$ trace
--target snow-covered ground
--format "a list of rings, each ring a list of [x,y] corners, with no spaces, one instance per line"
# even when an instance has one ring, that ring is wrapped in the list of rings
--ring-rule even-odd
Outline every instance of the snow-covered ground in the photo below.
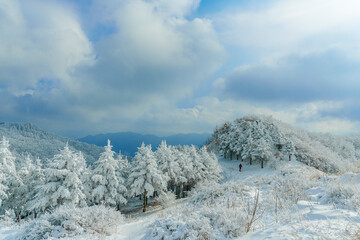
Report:
[[[261,212],[257,213],[258,218],[249,232],[231,239],[360,239],[360,227],[359,206],[356,200],[359,196],[360,182],[360,174],[348,173],[341,175],[328,175],[295,161],[287,162],[281,162],[275,167],[266,166],[263,170],[257,165],[250,166],[243,163],[242,173],[238,171],[239,161],[232,161],[220,159],[220,164],[223,170],[223,178],[221,185],[231,182],[236,185],[244,185],[249,191],[252,198],[258,189]],[[139,210],[128,214],[124,223],[120,223],[110,236],[102,236],[101,239],[118,240],[124,240],[151,239],[147,233],[154,228],[154,223],[160,219],[169,219],[174,220],[170,214],[188,207],[190,199],[178,201],[174,207],[164,209],[159,206],[151,207],[147,213],[143,213]],[[15,226],[0,226],[0,239],[9,240],[17,239],[21,230]],[[280,189],[285,191],[275,195],[279,198],[274,200],[274,189]],[[297,203],[289,205],[291,201],[290,197],[298,197]]]
[[[334,203],[322,203],[320,198],[326,190],[326,185],[323,183],[324,179],[330,179],[340,186],[343,184],[352,184],[355,189],[359,190],[360,184],[360,174],[349,173],[339,176],[327,176],[319,172],[319,179],[313,178],[314,187],[310,188],[306,191],[308,200],[300,200],[294,207],[293,205],[290,218],[293,220],[285,224],[270,223],[264,227],[242,237],[240,239],[278,239],[276,240],[287,239],[359,239],[360,235],[360,220],[359,213],[352,209],[348,209],[347,205],[340,208]],[[259,169],[259,166],[247,166],[243,167],[242,172],[238,172],[238,166],[239,162],[223,160],[220,162],[224,172],[224,181],[234,179],[243,181],[250,184],[254,184],[255,180],[260,177],[278,175],[285,170],[290,170],[303,171],[304,174],[316,174],[316,170],[310,169],[306,166],[296,161],[288,162],[283,162],[287,165],[282,167],[282,170],[278,171],[269,168]]]

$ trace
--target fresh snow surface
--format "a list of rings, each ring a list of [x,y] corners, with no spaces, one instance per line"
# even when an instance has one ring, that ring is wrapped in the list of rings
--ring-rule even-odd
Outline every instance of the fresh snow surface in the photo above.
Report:
[[[273,179],[285,176],[290,172],[294,172],[305,175],[311,180],[306,186],[306,197],[292,206],[287,214],[288,221],[276,223],[273,216],[265,215],[261,216],[260,223],[255,229],[244,235],[233,239],[274,239],[278,240],[287,239],[359,239],[355,237],[359,233],[360,221],[359,212],[349,205],[342,205],[336,200],[336,196],[341,197],[339,194],[335,196],[333,202],[327,201],[326,194],[330,187],[336,188],[337,187],[347,186],[357,192],[360,187],[360,174],[354,173],[346,173],[340,176],[334,175],[328,175],[295,161],[288,162],[284,161],[272,167],[266,166],[262,170],[259,165],[254,165],[250,166],[243,163],[243,168],[241,173],[238,169],[239,161],[232,161],[221,159],[219,161],[223,171],[223,179],[221,183],[236,181],[260,191],[260,201],[268,197],[267,187]],[[148,230],[157,219],[166,217],[171,209],[163,209],[159,206],[154,206],[146,213],[142,213],[140,208],[137,212],[128,213],[124,223],[119,224],[119,227],[109,236],[102,236],[98,239],[119,240],[137,240],[144,239]],[[9,240],[16,240],[20,231],[16,227],[0,226],[0,239]],[[170,208],[180,208],[186,205],[188,199],[176,201],[176,205]]]
[[[293,208],[291,214],[292,221],[286,224],[278,224],[274,223],[256,231],[243,236],[239,238],[248,240],[253,239],[274,239],[278,240],[299,239],[359,239],[354,237],[359,230],[360,224],[360,220],[359,213],[350,210],[338,208],[334,205],[330,203],[326,204],[319,202],[319,195],[322,196],[324,192],[324,186],[310,188],[307,192],[309,200],[300,200]],[[252,184],[257,177],[268,176],[279,174],[273,169],[268,168],[260,169],[258,165],[255,166],[243,165],[241,174],[238,170],[239,161],[235,161],[221,160],[220,163],[223,169],[224,181],[235,180],[239,180]],[[360,186],[360,174],[348,173],[338,176],[338,184],[354,184],[358,190]],[[307,168],[302,164],[295,161],[288,163],[288,168]]]
[[[0,239],[3,240],[13,240],[17,239],[20,233],[19,229],[16,228],[11,226],[3,225],[4,226],[0,226]]]

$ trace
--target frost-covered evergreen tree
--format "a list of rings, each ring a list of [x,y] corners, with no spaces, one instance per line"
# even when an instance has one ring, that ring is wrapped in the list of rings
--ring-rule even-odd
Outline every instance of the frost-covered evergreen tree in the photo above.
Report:
[[[157,164],[156,159],[150,145],[146,146],[142,143],[141,147],[139,147],[137,152],[132,162],[132,166],[131,171],[128,178],[128,182],[129,196],[131,197],[142,194],[144,195],[143,202],[143,211],[146,211],[148,197],[152,196],[155,191],[159,193],[166,189],[166,180],[163,175]]]
[[[285,144],[282,149],[283,154],[287,157],[289,161],[291,160],[291,156],[295,153],[295,148],[293,142],[290,140],[288,140]]]
[[[117,206],[118,210],[120,208],[120,204],[126,204],[125,194],[127,190],[124,184],[124,180],[117,172],[119,168],[118,162],[114,158],[115,152],[112,151],[112,147],[110,144],[110,140],[108,140],[108,144],[105,147],[105,152],[101,153],[99,160],[95,164],[96,167],[93,171],[93,175],[91,178],[93,182],[93,186],[92,197],[94,203],[98,204],[102,203],[108,206]]]
[[[130,165],[126,156],[123,156],[120,151],[116,159],[117,165],[116,175],[118,180],[120,189],[123,189],[122,196],[125,198],[127,191],[126,184],[126,180],[129,174],[129,171]],[[120,210],[120,204],[118,204],[118,210]]]
[[[211,152],[212,153],[209,153],[206,146],[204,146],[200,149],[199,154],[200,158],[202,162],[205,167],[205,175],[203,180],[212,181],[218,182],[222,177],[221,175],[222,171],[220,166],[219,166],[217,158],[215,154]]]
[[[52,207],[56,207],[61,205],[78,206],[86,206],[86,197],[83,191],[83,184],[80,178],[86,168],[86,164],[82,154],[74,152],[70,150],[68,144],[60,152],[60,154],[55,155],[53,159],[48,163],[48,168],[44,169],[44,184],[39,185],[37,188],[38,192],[31,203],[32,207],[29,209],[43,211]]]
[[[242,146],[241,158],[244,160],[249,160],[250,166],[252,163],[252,152],[255,147],[254,139],[253,139],[252,135],[252,131],[251,127],[248,127],[245,132],[244,136],[246,139],[246,140]],[[250,122],[249,125],[251,125]]]
[[[12,209],[16,208],[15,202],[17,197],[14,191],[18,186],[22,184],[21,179],[18,178],[16,169],[15,164],[15,158],[9,149],[10,145],[8,140],[4,136],[0,142],[0,203],[4,207],[2,208],[7,209],[11,208]]]
[[[264,161],[268,161],[270,158],[272,154],[271,152],[271,148],[269,142],[264,139],[265,138],[261,138],[256,140],[254,149],[253,150],[251,153],[252,157],[252,159],[256,159],[261,162],[261,167],[262,169],[264,165]]]
[[[2,205],[3,201],[7,199],[8,195],[7,197],[7,192],[8,188],[6,184],[6,177],[4,173],[2,172],[4,171],[0,171],[0,208]]]
[[[191,184],[194,185],[198,182],[203,181],[205,178],[206,180],[206,169],[202,160],[201,159],[199,154],[198,153],[198,149],[193,145],[189,147],[188,146],[187,151],[188,157],[191,159],[193,167],[193,172],[194,178]]]
[[[43,170],[41,161],[38,157],[33,164],[32,162],[28,172],[28,174],[23,182],[26,183],[27,188],[27,192],[25,197],[26,201],[25,208],[26,211],[30,212],[33,210],[31,201],[34,199],[38,191],[37,186],[42,185],[44,182],[44,170]],[[35,218],[37,214],[35,210],[34,215]]]
[[[191,160],[184,150],[184,148],[178,147],[171,147],[173,153],[175,157],[175,161],[176,161],[180,169],[179,173],[178,171],[177,181],[175,184],[179,186],[179,197],[182,198],[183,196],[183,192],[185,185],[189,183],[193,180],[195,179],[195,175],[193,169],[192,161]]]
[[[179,164],[175,160],[176,158],[173,152],[170,147],[167,146],[166,141],[162,141],[160,145],[157,149],[155,153],[155,155],[159,169],[163,172],[164,176],[163,177],[167,179],[168,184],[168,188],[170,188],[175,185],[178,181],[178,177],[180,170]]]
[[[22,158],[24,159],[21,161],[21,167],[19,171],[17,173],[18,178],[21,180],[17,186],[13,188],[13,194],[17,197],[12,199],[12,200],[14,204],[15,208],[18,212],[18,219],[19,221],[21,215],[25,213],[26,209],[25,210],[25,206],[29,200],[30,201],[28,194],[29,193],[31,189],[29,188],[31,187],[28,181],[28,180],[31,176],[34,170],[34,164],[33,164],[29,155],[26,156]]]

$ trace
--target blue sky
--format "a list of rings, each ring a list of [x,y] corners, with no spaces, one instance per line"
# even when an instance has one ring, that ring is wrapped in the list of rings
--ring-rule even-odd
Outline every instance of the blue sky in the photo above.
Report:
[[[78,1],[34,0],[1,0],[0,6],[0,121],[32,122],[44,129],[67,136],[74,137],[106,132],[131,131],[164,135],[174,133],[211,132],[216,125],[249,114],[267,114],[298,127],[314,131],[341,134],[359,134],[360,124],[360,67],[360,34],[358,30],[360,23],[360,2],[353,0],[269,0],[257,1],[223,0],[219,1],[179,0],[82,0]]]

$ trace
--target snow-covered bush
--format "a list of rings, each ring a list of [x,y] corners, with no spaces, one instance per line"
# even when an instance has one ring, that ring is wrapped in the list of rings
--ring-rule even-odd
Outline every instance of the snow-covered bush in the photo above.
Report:
[[[337,207],[345,208],[349,209],[358,210],[360,209],[360,190],[358,186],[353,184],[346,184],[336,181],[328,183],[328,184],[326,188],[325,195],[320,198],[322,199],[320,199],[322,203],[329,203],[333,204]]]
[[[38,219],[30,221],[29,223],[25,228],[23,233],[21,239],[26,240],[48,239],[53,238],[61,238],[72,237],[82,235],[95,235],[99,234],[104,235],[110,235],[117,225],[124,221],[124,219],[120,212],[114,210],[114,209],[101,205],[82,208],[77,208],[62,206],[56,209],[51,213],[46,213],[39,217]]]
[[[297,203],[298,201],[306,198],[306,191],[308,188],[308,182],[306,178],[298,175],[294,175],[288,175],[275,177],[273,181],[271,183],[271,188],[273,195],[277,197],[281,202],[283,204],[285,204],[289,206]]]
[[[230,195],[235,195],[239,197],[249,196],[249,188],[246,183],[239,181],[232,181],[221,184],[216,182],[212,182],[206,181],[208,182],[202,182],[197,184],[194,188],[189,194],[190,198],[189,200],[193,203],[202,203],[208,201],[213,201],[219,198],[227,197]]]
[[[188,204],[180,209],[171,209],[165,217],[158,220],[151,226],[151,230],[147,234],[145,239],[225,239],[237,237],[244,235],[249,229],[253,229],[257,224],[258,215],[265,210],[261,205],[251,193],[255,192],[242,182],[238,181],[221,184],[210,182],[206,182],[200,185],[198,184],[191,192]]]
[[[160,204],[163,208],[167,208],[174,205],[176,198],[174,192],[170,191],[166,192],[161,192],[159,196],[154,200],[160,203]]]
[[[185,239],[190,240],[213,240],[217,239],[215,235],[214,230],[210,223],[209,219],[203,216],[197,211],[186,211],[186,214],[179,214],[173,215],[167,218],[157,220],[150,226],[150,230],[144,238],[144,239],[159,240],[171,239],[172,240],[181,240]]]

